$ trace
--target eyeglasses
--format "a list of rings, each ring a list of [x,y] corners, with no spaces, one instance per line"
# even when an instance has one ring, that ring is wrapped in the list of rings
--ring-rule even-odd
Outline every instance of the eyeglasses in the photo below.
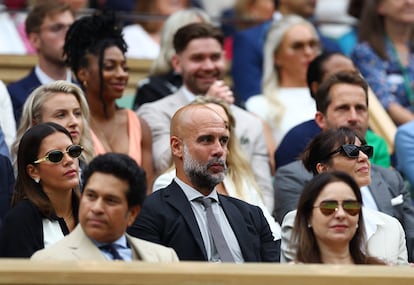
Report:
[[[322,201],[319,206],[314,206],[314,208],[319,208],[322,214],[326,216],[330,216],[331,215],[339,210],[339,206],[341,206],[346,213],[352,216],[359,214],[361,209],[361,205],[358,201],[354,200],[345,200],[341,202],[334,200],[325,200],[327,201]]]
[[[351,144],[346,144],[342,145],[337,149],[332,152],[327,156],[328,158],[332,156],[332,155],[336,153],[341,152],[347,156],[349,158],[358,158],[359,156],[359,152],[361,151],[362,152],[370,158],[373,156],[373,150],[374,152],[373,146],[367,145],[355,146],[357,145]]]
[[[78,158],[81,154],[83,150],[83,147],[79,145],[71,145],[67,147],[66,151],[63,152],[59,150],[53,150],[48,152],[47,155],[33,162],[36,164],[46,161],[49,161],[53,163],[57,163],[61,162],[63,158],[65,153],[66,153],[72,158]]]
[[[305,41],[296,41],[292,43],[291,48],[295,51],[304,51],[307,46],[311,49],[314,50],[319,50],[320,48],[320,43],[318,40],[314,39],[313,40]]]

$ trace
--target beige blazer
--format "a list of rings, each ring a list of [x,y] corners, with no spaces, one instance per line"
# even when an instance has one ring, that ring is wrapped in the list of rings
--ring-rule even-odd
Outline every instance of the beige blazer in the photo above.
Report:
[[[407,250],[404,230],[397,219],[384,213],[363,207],[363,213],[366,231],[368,252],[371,256],[377,257],[388,263],[395,264],[408,264]],[[288,262],[293,260],[297,249],[290,247],[290,238],[296,215],[296,209],[286,214],[283,220],[282,227],[281,256],[281,262]]]
[[[61,240],[52,245],[47,248],[38,251],[33,254],[31,258],[33,260],[106,260],[105,256],[99,249],[85,234],[80,224],[78,224],[76,228],[68,235]],[[132,237],[127,234],[126,235],[128,242],[133,252],[133,259],[149,262],[174,262],[178,261],[178,257],[173,249],[137,238]]]

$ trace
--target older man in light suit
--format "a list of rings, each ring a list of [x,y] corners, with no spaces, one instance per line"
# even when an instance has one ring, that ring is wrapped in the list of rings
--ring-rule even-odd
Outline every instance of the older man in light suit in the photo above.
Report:
[[[142,105],[138,110],[138,115],[146,121],[151,128],[153,140],[153,150],[154,164],[158,173],[165,171],[172,164],[171,153],[169,145],[170,135],[170,122],[173,115],[178,109],[194,100],[196,95],[208,95],[220,97],[233,104],[234,100],[233,94],[228,86],[221,80],[225,73],[225,64],[223,48],[223,37],[222,32],[206,23],[195,23],[183,27],[176,32],[174,39],[174,46],[176,53],[173,57],[172,61],[175,71],[182,75],[183,85],[178,92],[157,101]],[[250,162],[256,178],[264,196],[264,203],[269,210],[273,210],[273,193],[269,157],[264,136],[263,123],[256,117],[234,105],[230,105],[236,121],[236,133],[246,157]]]
[[[125,233],[127,227],[132,224],[139,212],[146,193],[145,173],[132,158],[123,154],[108,153],[97,157],[90,163],[84,174],[84,190],[81,198],[79,210],[79,218],[80,224],[68,235],[58,242],[37,252],[32,256],[32,260],[123,260],[127,261],[138,260],[152,262],[169,262],[178,261],[178,257],[173,249],[132,237]]]

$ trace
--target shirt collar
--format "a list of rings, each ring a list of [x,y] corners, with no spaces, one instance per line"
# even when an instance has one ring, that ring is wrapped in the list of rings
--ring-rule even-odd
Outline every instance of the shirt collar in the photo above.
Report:
[[[188,101],[189,102],[190,102],[194,101],[196,96],[185,86],[183,84],[182,89],[182,91],[184,95]]]
[[[36,65],[35,68],[35,73],[41,83],[42,84],[46,84],[54,82],[55,80],[50,77],[41,69],[39,65]],[[72,82],[72,75],[70,70],[68,68],[67,70],[66,81],[71,82]]]
[[[128,248],[127,240],[125,234],[124,234],[117,240],[113,242],[112,243],[112,244],[116,244],[118,247],[123,248]],[[99,248],[99,247],[105,245],[110,243],[101,243],[95,240],[91,239],[92,242]]]
[[[209,197],[213,199],[217,202],[219,203],[218,195],[216,189],[214,188],[212,192],[209,195],[205,196],[198,191],[181,180],[177,177],[174,178],[174,179],[176,183],[180,186],[188,200],[191,201],[193,201],[198,198],[204,198]]]

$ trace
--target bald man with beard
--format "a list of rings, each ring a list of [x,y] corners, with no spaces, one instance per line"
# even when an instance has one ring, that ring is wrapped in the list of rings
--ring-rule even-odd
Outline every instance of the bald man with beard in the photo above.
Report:
[[[139,216],[128,232],[132,235],[143,239],[171,247],[175,250],[180,260],[220,262],[278,262],[280,257],[280,242],[274,240],[268,224],[260,208],[228,196],[218,194],[215,187],[224,180],[226,172],[227,145],[230,138],[228,120],[214,110],[205,105],[188,105],[179,109],[174,115],[171,122],[170,137],[170,144],[172,156],[176,169],[176,176],[170,185],[150,195],[145,201]],[[217,253],[213,235],[208,225],[205,208],[199,199],[206,199],[211,200],[211,207],[231,254],[230,260]]]

